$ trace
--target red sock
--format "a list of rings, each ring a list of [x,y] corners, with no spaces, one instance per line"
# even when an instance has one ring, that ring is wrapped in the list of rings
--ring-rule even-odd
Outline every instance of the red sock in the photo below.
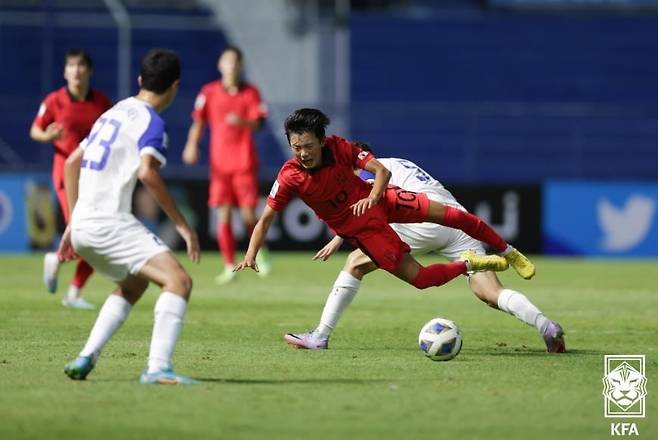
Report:
[[[462,261],[455,261],[455,262],[444,264],[435,264],[428,266],[421,266],[416,278],[413,280],[412,284],[419,289],[425,289],[429,287],[442,285],[458,276],[467,272],[466,262]]]
[[[226,264],[231,265],[235,265],[235,260],[234,258],[236,245],[230,222],[224,223],[218,223],[218,239],[217,237],[218,246]]]
[[[85,285],[89,277],[90,277],[94,270],[87,262],[83,260],[79,260],[71,284],[77,288],[80,289]]]
[[[507,248],[507,242],[486,223],[478,217],[474,215],[456,208],[446,206],[442,224],[446,226],[461,230],[470,236],[491,246],[496,252],[501,253]]]

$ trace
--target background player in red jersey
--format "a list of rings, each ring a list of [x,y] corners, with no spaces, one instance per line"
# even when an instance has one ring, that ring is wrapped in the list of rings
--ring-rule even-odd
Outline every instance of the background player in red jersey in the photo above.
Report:
[[[294,196],[300,197],[326,223],[339,235],[361,249],[379,267],[420,289],[441,285],[468,271],[493,270],[505,270],[510,263],[521,276],[528,279],[534,275],[534,265],[523,255],[504,241],[490,226],[474,215],[429,199],[425,194],[387,186],[391,173],[370,152],[361,150],[357,145],[337,136],[325,137],[325,129],[329,122],[329,118],[317,109],[301,109],[290,115],[285,121],[285,129],[294,157],[284,164],[270,193],[268,204],[255,228],[244,260],[236,267],[236,271],[248,267],[258,271],[256,256],[274,217]],[[426,221],[460,229],[472,237],[487,244],[503,256],[481,256],[467,251],[460,260],[445,264],[421,265],[409,254],[410,249],[390,227],[389,223],[417,223]],[[376,175],[372,187],[354,174],[354,168],[366,169]]]
[[[91,57],[85,52],[79,49],[69,49],[65,55],[64,78],[68,84],[48,94],[42,103],[30,129],[30,137],[37,142],[54,144],[54,152],[52,176],[53,184],[65,221],[69,223],[69,211],[64,186],[64,161],[87,135],[98,117],[111,107],[111,101],[105,94],[89,86],[93,68]],[[83,260],[79,260],[67,295],[62,301],[65,306],[82,309],[91,309],[96,308],[80,296],[80,292],[93,271],[92,267]],[[44,256],[44,282],[49,292],[54,293],[57,289],[57,278],[59,263],[56,253],[50,252]]]
[[[216,277],[216,282],[222,284],[232,281],[236,275],[234,271],[236,245],[230,222],[232,207],[239,207],[250,236],[256,223],[255,209],[258,201],[258,159],[253,138],[253,131],[260,128],[267,114],[267,109],[261,101],[260,94],[257,88],[241,80],[242,62],[242,53],[238,48],[228,47],[221,54],[218,60],[218,69],[221,75],[220,80],[211,82],[203,86],[196,100],[192,116],[193,120],[183,154],[184,164],[195,164],[199,157],[199,149],[198,145],[206,123],[210,130],[210,170],[209,207],[218,207],[218,221],[217,230],[218,246],[226,264],[223,273]],[[266,254],[261,254],[259,261],[262,275],[269,273],[271,266]]]

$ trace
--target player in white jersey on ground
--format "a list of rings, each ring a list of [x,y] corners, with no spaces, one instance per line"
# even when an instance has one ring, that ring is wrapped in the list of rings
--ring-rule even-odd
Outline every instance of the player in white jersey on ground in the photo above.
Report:
[[[171,51],[156,49],[148,53],[142,61],[139,79],[140,90],[137,95],[120,101],[97,120],[88,136],[65,162],[65,184],[69,205],[73,210],[71,221],[63,236],[58,253],[63,260],[72,258],[75,251],[100,273],[117,283],[118,288],[111,293],[100,311],[86,344],[76,359],[65,366],[65,373],[73,380],[83,380],[93,369],[105,345],[126,319],[132,307],[140,298],[151,281],[163,290],[155,305],[154,325],[147,367],[139,381],[146,384],[186,384],[195,382],[174,372],[171,359],[182,325],[192,287],[192,280],[165,244],[131,214],[132,194],[138,177],[176,226],[177,230],[186,242],[188,255],[194,263],[199,261],[198,237],[182,216],[159,173],[159,168],[165,165],[167,156],[165,125],[159,114],[173,102],[177,93],[181,67],[177,55]]]
[[[284,338],[291,345],[298,348],[315,349],[328,349],[328,340],[338,321],[355,296],[360,286],[363,276],[377,269],[376,265],[361,251],[357,249],[349,255],[343,269],[337,278],[325,304],[318,327],[306,333],[286,334]],[[564,333],[559,324],[549,319],[520,292],[505,288],[494,272],[477,272],[468,275],[469,286],[475,295],[490,306],[514,315],[520,320],[536,328],[544,340],[548,352],[565,352]],[[412,254],[417,255],[435,251],[452,260],[458,259],[464,252],[472,251],[478,254],[486,253],[481,243],[459,230],[432,223],[418,223],[414,224],[390,224],[403,241],[410,245]],[[442,184],[412,162],[403,159],[391,158],[377,158],[392,174],[389,184],[411,191],[424,193],[432,200],[460,209],[465,210]],[[315,255],[314,259],[326,260],[339,249],[344,240],[337,236]],[[362,172],[361,177],[369,177]]]

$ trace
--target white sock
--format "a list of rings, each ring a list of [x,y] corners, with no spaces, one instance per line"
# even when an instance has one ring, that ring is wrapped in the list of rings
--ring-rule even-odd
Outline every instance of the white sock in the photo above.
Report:
[[[537,307],[530,302],[526,296],[519,292],[509,289],[503,289],[500,294],[498,300],[498,307],[502,310],[513,315],[529,325],[536,327],[542,335],[548,325],[549,321]]]
[[[68,291],[67,295],[67,299],[72,301],[78,299],[80,296],[80,288],[77,287],[73,285],[70,285]]]
[[[120,327],[127,317],[131,310],[132,306],[127,300],[120,296],[112,294],[106,299],[99,313],[86,344],[80,353],[80,356],[92,356],[95,362],[99,356],[102,349],[112,336]]]
[[[172,368],[171,358],[180,332],[183,324],[183,320],[187,306],[186,300],[180,296],[170,292],[163,292],[157,301],[155,307],[155,314],[153,332],[148,361],[148,373],[152,373]]]
[[[359,289],[361,281],[345,271],[341,271],[336,280],[325,304],[317,330],[322,338],[328,337],[332,332],[345,309],[349,306]]]

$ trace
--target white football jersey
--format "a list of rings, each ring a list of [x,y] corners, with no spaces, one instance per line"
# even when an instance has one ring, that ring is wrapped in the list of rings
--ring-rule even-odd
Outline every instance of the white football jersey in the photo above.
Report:
[[[442,184],[413,162],[404,159],[394,158],[377,158],[392,174],[389,184],[397,186],[410,191],[426,193],[431,199],[447,205],[461,207],[461,206],[454,197]]]
[[[409,244],[413,254],[422,254],[433,251],[437,251],[451,260],[459,258],[461,254],[467,250],[473,250],[477,252],[484,253],[482,245],[461,231],[433,223],[426,222],[403,224],[395,223],[390,225],[405,243]],[[389,183],[407,190],[426,194],[429,199],[460,209],[465,210],[448,190],[444,188],[442,184],[413,162],[404,159],[394,158],[377,158],[392,174]],[[374,177],[371,173],[361,172],[361,178]]]
[[[142,155],[149,154],[155,157],[163,167],[166,163],[167,141],[164,121],[149,104],[134,97],[130,97],[119,102],[100,117],[95,123],[88,137],[83,140],[80,145],[84,150],[80,173],[78,197],[72,217],[73,223],[91,219],[105,219],[130,215],[132,198]]]

